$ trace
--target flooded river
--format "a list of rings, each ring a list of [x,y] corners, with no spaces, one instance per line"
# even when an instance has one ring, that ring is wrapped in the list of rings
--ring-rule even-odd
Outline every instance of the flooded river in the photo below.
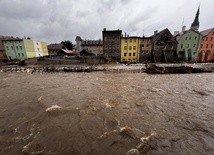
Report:
[[[114,73],[94,72],[92,73],[67,73],[43,74],[37,73],[33,74],[25,73],[0,73],[0,154],[4,155],[25,154],[34,155],[38,154],[51,155],[115,155],[134,154],[165,155],[214,155],[214,73],[198,74],[150,75],[143,73]]]

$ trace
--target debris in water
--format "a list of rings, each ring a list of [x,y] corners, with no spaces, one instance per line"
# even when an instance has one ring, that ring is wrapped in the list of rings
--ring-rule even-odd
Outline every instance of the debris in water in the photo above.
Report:
[[[57,105],[54,105],[46,109],[46,112],[53,112],[57,111],[61,109],[61,107]]]
[[[127,126],[120,128],[120,133],[124,134],[125,135],[130,136],[132,138],[136,138],[135,134],[132,128],[131,128]]]
[[[106,108],[105,106],[106,109],[111,108],[113,107],[108,103],[105,104]]]
[[[39,145],[37,145],[33,146],[31,142],[29,143],[23,147],[22,152],[23,154],[32,155],[40,155],[44,154],[44,151],[40,149],[45,149],[43,148]],[[37,151],[38,150],[40,151]]]
[[[139,151],[136,149],[132,149],[130,150],[125,154],[128,155],[139,155]]]
[[[149,135],[151,136],[143,137],[140,138],[140,139],[142,143],[146,143],[153,137],[157,135],[155,132],[153,132]]]

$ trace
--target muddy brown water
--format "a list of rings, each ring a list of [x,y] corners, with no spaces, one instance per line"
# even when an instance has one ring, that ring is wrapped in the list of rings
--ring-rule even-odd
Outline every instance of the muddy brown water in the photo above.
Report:
[[[70,155],[123,155],[132,149],[138,149],[140,154],[163,155],[171,154],[180,155],[191,154],[210,155],[214,154],[214,73],[201,74],[159,75],[148,75],[144,73],[112,73],[96,72],[94,73],[60,73],[50,74],[6,73],[0,73],[0,154],[4,155],[25,154]]]

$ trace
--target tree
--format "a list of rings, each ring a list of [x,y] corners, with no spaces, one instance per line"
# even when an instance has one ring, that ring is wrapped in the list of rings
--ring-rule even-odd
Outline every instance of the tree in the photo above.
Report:
[[[73,50],[73,46],[74,46],[71,41],[67,40],[63,41],[60,43],[63,45],[63,49]]]

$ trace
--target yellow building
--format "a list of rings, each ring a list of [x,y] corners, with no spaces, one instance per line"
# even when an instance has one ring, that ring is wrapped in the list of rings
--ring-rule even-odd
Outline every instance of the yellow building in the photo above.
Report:
[[[133,36],[129,37],[123,37],[121,40],[121,62],[138,62],[139,60],[140,44],[140,39],[142,38],[138,37]]]

